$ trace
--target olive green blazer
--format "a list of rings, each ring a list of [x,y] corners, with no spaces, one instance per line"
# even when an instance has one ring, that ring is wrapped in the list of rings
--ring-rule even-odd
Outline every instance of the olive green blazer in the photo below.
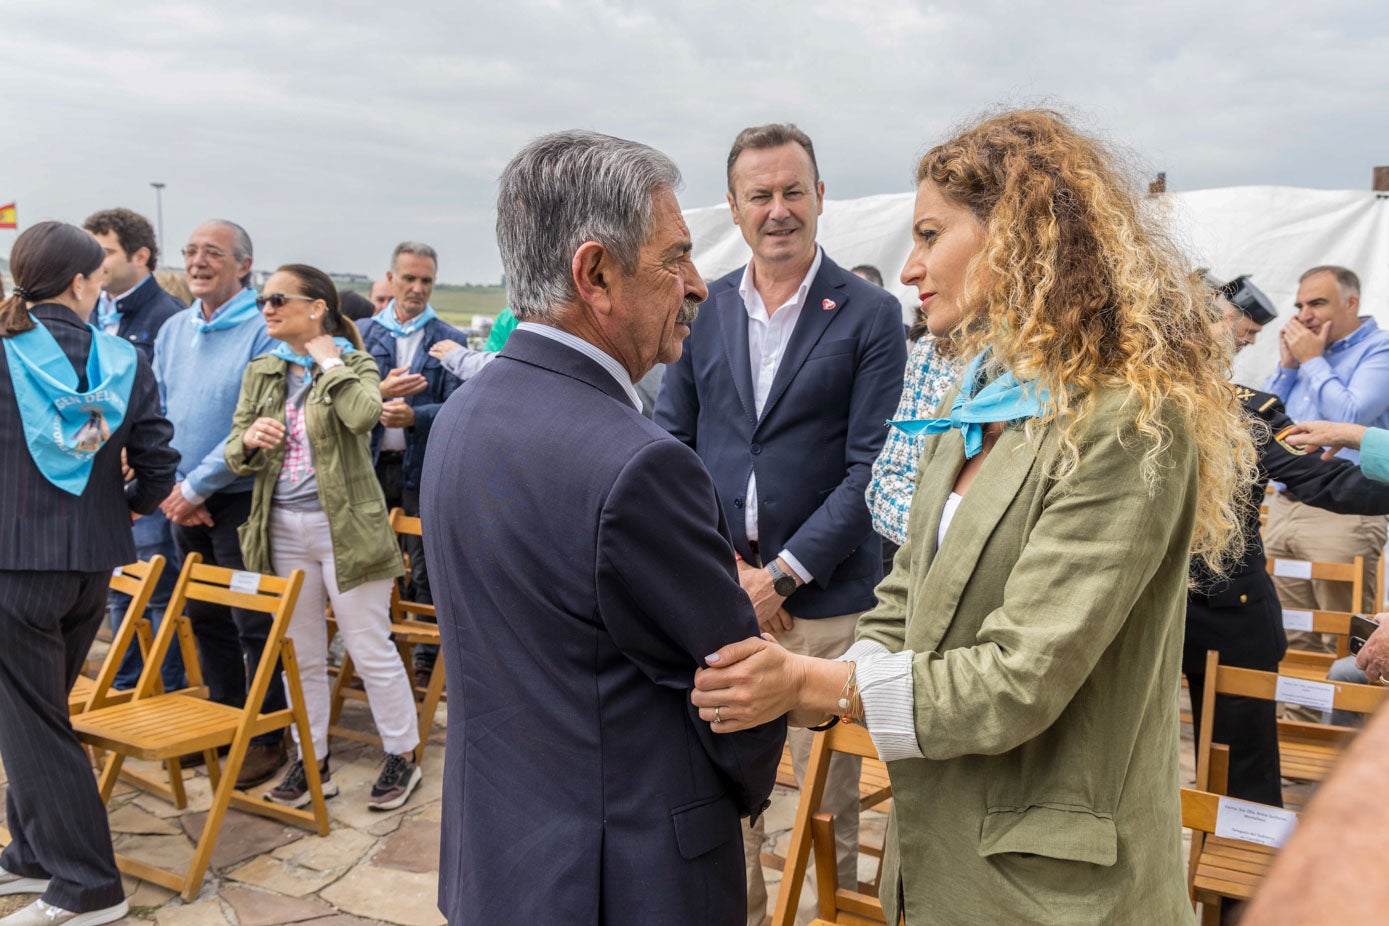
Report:
[[[324,373],[317,368],[305,402],[305,425],[313,456],[320,503],[328,519],[338,588],[345,592],[364,583],[404,575],[402,558],[389,522],[383,493],[375,475],[370,452],[370,434],[382,412],[378,368],[368,352],[357,350],[343,355],[344,365]],[[234,473],[255,475],[251,514],[238,533],[246,568],[266,574],[274,574],[269,525],[274,489],[284,462],[284,445],[246,457],[241,436],[259,416],[285,421],[288,362],[268,353],[252,360],[246,370],[224,457]]]
[[[1020,426],[1005,430],[969,487],[939,550],[936,541],[942,509],[964,459],[962,434],[955,429],[925,441],[905,543],[888,578],[877,588],[878,605],[859,619],[857,636],[912,653],[916,737],[924,758],[889,763],[894,799],[881,894],[891,923],[904,908],[907,924],[1173,924],[1194,922],[1184,885],[1179,798],[1179,678],[1190,544],[1196,503],[1197,462],[1189,434],[1175,414],[1158,490],[1150,495],[1139,473],[1141,450],[1122,391],[1104,392],[1083,434],[1081,464],[1070,477],[1052,478],[1059,455],[1055,427],[1042,428],[1032,442]]]

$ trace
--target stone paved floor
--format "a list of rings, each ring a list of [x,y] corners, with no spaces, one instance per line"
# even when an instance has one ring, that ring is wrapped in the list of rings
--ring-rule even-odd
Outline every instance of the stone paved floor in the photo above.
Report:
[[[332,774],[342,793],[327,802],[333,827],[328,837],[234,810],[229,812],[199,897],[189,904],[159,886],[132,879],[125,881],[132,913],[124,922],[179,926],[270,926],[293,923],[308,926],[437,926],[445,921],[435,907],[445,706],[441,706],[426,755],[424,782],[404,807],[388,813],[369,812],[364,801],[378,770],[380,749],[338,740],[333,743]],[[122,784],[112,802],[111,823],[117,849],[156,864],[183,864],[190,856],[211,798],[206,774],[201,769],[185,772],[190,807],[181,813],[162,800]],[[783,855],[789,842],[796,794],[779,788],[767,816],[769,849]],[[371,720],[365,705],[350,701],[344,711],[344,725],[367,730]],[[1195,779],[1189,726],[1183,732],[1182,772],[1185,783]],[[874,841],[880,841],[885,815],[867,811],[862,822]],[[0,897],[0,916],[27,904],[32,897]],[[781,872],[765,868],[770,898],[775,898]],[[864,856],[861,877],[872,880],[875,861]],[[133,763],[146,771],[158,771],[151,766]],[[0,771],[0,797],[5,787]]]

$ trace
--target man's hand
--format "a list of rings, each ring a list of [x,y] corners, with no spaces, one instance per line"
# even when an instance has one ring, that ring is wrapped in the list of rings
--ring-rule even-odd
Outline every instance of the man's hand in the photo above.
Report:
[[[1327,447],[1321,459],[1331,460],[1340,449],[1347,448],[1358,450],[1367,428],[1362,425],[1350,423],[1323,421],[1297,423],[1283,435],[1284,442],[1299,447]]]
[[[205,505],[193,505],[182,494],[183,482],[175,484],[170,494],[160,506],[163,512],[170,521],[181,526],[193,526],[201,524],[211,528],[214,523]]]
[[[793,625],[791,616],[784,611],[782,607],[786,599],[775,593],[770,573],[764,568],[754,567],[740,560],[739,565],[739,583],[752,602],[760,629],[765,633],[777,633],[791,630]]]
[[[129,465],[127,455],[127,450],[123,447],[121,451],[121,460],[122,478],[124,483],[129,483],[135,480],[136,476],[135,472]]]
[[[389,371],[386,377],[380,382],[380,391],[383,399],[404,398],[424,391],[428,384],[426,378],[421,374],[412,374],[408,372],[409,367],[399,367]]]
[[[442,361],[445,356],[456,350],[460,349],[464,346],[450,339],[444,339],[437,342],[430,347],[428,351],[429,355],[434,358]]]
[[[1291,356],[1293,362],[1289,368],[1295,368],[1316,357],[1322,356],[1327,346],[1331,328],[1329,324],[1323,324],[1319,332],[1313,333],[1294,317],[1285,324],[1280,334],[1280,358],[1284,357],[1284,351]]]
[[[1355,665],[1366,673],[1368,684],[1389,684],[1389,613],[1380,613],[1373,617],[1381,626],[1371,634],[1355,658]]]
[[[765,634],[760,638],[750,638],[727,645],[705,659],[709,668],[697,670],[690,702],[699,709],[699,718],[710,723],[715,733],[727,733],[748,729],[779,717],[796,708],[805,677],[805,661],[809,658],[790,653]]]
[[[413,408],[402,401],[391,401],[384,404],[380,420],[382,425],[389,428],[402,428],[414,426],[415,421],[415,414]]]

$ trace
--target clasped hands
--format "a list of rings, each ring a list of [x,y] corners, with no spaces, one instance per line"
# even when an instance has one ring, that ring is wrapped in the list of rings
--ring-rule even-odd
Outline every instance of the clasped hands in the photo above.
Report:
[[[707,668],[696,670],[690,702],[698,708],[700,719],[709,722],[715,733],[736,732],[763,724],[798,708],[809,674],[810,658],[789,652],[765,632],[760,638],[750,638],[732,643],[705,657]]]
[[[1313,332],[1294,317],[1288,320],[1279,333],[1280,365],[1286,369],[1298,369],[1302,363],[1323,355],[1328,344],[1331,332],[1331,325],[1324,323],[1318,332]]]
[[[412,427],[415,422],[415,414],[413,408],[401,400],[424,391],[428,386],[428,382],[424,374],[410,373],[408,366],[391,369],[380,384],[380,390],[384,403],[380,421],[384,427],[393,428]]]

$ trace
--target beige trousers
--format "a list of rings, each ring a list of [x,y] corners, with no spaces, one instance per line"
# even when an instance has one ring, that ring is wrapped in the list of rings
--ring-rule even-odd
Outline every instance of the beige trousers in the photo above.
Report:
[[[832,758],[821,809],[834,815],[839,886],[857,889],[858,877],[859,784],[861,759],[838,754]],[[843,654],[852,643],[859,613],[819,619],[795,619],[793,629],[776,635],[779,643],[792,652],[823,658],[835,658]],[[767,892],[760,856],[766,842],[764,814],[753,827],[743,823],[744,847],[748,889],[748,925],[758,926],[767,913]],[[814,734],[800,728],[790,728],[788,738],[796,781],[802,784]],[[802,926],[815,918],[817,907],[813,856],[798,904],[797,925]]]

